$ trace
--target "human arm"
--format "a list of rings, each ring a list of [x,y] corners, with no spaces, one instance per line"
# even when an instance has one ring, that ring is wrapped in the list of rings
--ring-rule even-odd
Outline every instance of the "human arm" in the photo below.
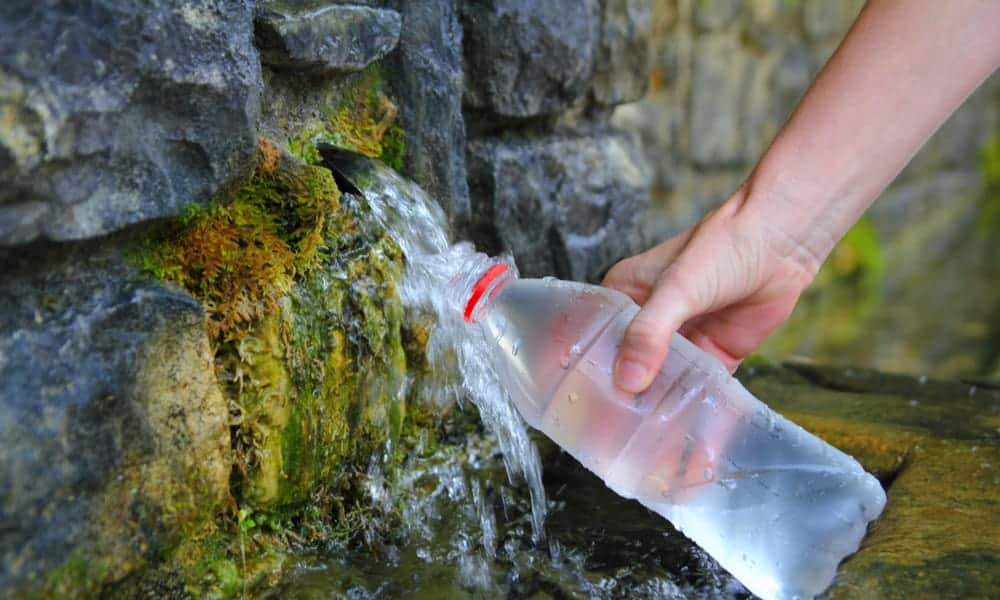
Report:
[[[641,254],[618,263],[608,273],[603,284],[629,294],[643,306],[627,331],[616,362],[615,377],[620,388],[635,392],[646,389],[665,358],[671,333],[677,330],[719,359],[731,370],[784,321],[836,243],[943,122],[1000,64],[1000,2],[993,0],[871,0],[744,184],[719,208],[706,216],[698,226]]]

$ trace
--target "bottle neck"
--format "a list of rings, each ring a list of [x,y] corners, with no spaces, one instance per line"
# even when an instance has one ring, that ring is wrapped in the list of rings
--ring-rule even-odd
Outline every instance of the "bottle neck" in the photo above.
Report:
[[[469,290],[463,311],[463,318],[468,323],[477,323],[485,316],[489,309],[490,301],[505,285],[517,277],[516,269],[505,263],[491,258],[488,266],[473,284]]]

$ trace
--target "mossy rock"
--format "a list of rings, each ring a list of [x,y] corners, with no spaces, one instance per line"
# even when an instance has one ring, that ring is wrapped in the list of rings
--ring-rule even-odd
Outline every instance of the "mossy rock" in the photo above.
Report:
[[[267,140],[261,140],[256,170],[244,185],[215,203],[165,225],[135,252],[135,259],[148,274],[182,285],[206,307],[208,329],[214,348],[214,370],[229,406],[232,465],[229,509],[218,512],[212,526],[186,542],[153,572],[141,573],[115,589],[122,598],[174,580],[198,595],[226,597],[265,584],[295,543],[350,541],[372,524],[364,498],[365,472],[375,462],[390,476],[406,414],[405,385],[407,359],[403,341],[404,312],[396,287],[402,275],[403,254],[359,198],[341,195],[329,169],[303,163]]]
[[[991,597],[1000,583],[1000,522],[995,518],[1000,490],[1000,383],[941,381],[855,369],[790,365],[786,368],[757,367],[744,379],[753,393],[794,421],[857,458],[887,486],[888,502],[883,515],[874,523],[860,551],[843,563],[829,598]]]

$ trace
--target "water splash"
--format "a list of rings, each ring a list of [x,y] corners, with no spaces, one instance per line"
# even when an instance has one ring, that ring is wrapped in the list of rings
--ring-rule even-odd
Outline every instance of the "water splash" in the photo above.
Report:
[[[470,335],[461,313],[461,299],[473,280],[481,274],[481,258],[470,243],[449,243],[445,215],[421,188],[380,164],[373,163],[370,182],[366,182],[365,196],[374,215],[399,245],[406,259],[406,268],[400,292],[403,303],[410,310],[428,312],[434,321],[427,343],[427,358],[431,366],[432,378],[421,392],[427,400],[441,405],[462,399],[462,390],[474,402],[484,423],[496,435],[508,477],[511,481],[521,478],[527,483],[531,499],[531,521],[534,540],[541,540],[546,509],[545,493],[542,485],[540,460],[537,450],[528,437],[526,426],[510,400],[491,363],[491,350],[482,336]]]

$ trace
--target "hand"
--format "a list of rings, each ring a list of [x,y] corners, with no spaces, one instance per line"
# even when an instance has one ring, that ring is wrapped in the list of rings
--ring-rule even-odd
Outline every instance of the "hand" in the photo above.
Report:
[[[804,251],[789,237],[762,218],[757,218],[744,201],[746,192],[742,187],[723,206],[706,216],[699,225],[645,252],[617,263],[606,275],[602,284],[631,296],[642,308],[628,328],[615,365],[615,383],[625,391],[637,393],[647,388],[666,357],[672,332],[678,331],[695,344],[719,359],[730,372],[774,330],[787,319],[803,289],[812,281],[821,261]]]

